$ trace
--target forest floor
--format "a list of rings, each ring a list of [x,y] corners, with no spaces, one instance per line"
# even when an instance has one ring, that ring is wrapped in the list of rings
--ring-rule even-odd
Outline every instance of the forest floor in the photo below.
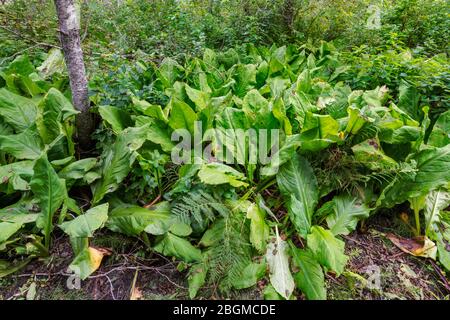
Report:
[[[0,279],[0,299],[43,299],[48,300],[95,299],[106,300],[115,299],[119,300],[136,299],[188,299],[188,293],[186,277],[187,273],[175,262],[155,253],[149,256],[145,251],[145,246],[137,240],[106,232],[92,240],[91,246],[106,248],[111,251],[111,255],[105,258],[100,269],[86,280],[81,282],[80,288],[69,289],[70,285],[76,284],[67,272],[67,268],[72,260],[72,251],[67,238],[62,235],[54,240],[52,256],[48,260],[32,262],[25,268],[13,275]],[[345,271],[339,278],[327,273],[326,282],[328,299],[346,300],[351,299],[376,300],[385,299],[450,299],[450,293],[448,281],[434,261],[410,256],[393,245],[385,236],[390,232],[399,232],[398,221],[378,215],[368,221],[357,231],[345,237],[346,251],[350,258]],[[226,298],[235,299],[263,299],[264,280],[255,288],[232,293]],[[215,287],[203,289],[201,299],[222,299]]]

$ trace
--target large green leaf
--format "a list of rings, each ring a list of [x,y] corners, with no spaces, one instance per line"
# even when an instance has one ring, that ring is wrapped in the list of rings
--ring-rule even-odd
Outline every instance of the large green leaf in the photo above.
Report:
[[[168,128],[167,129],[163,123],[156,121],[152,123],[148,129],[147,134],[147,139],[153,143],[160,145],[162,150],[166,152],[171,152],[173,149],[175,145],[173,141],[171,139]]]
[[[14,162],[8,165],[0,166],[0,191],[8,194],[13,192],[16,190],[26,191],[30,189],[28,182],[33,175],[33,161],[26,160],[22,161]]]
[[[224,164],[218,163],[210,163],[208,164],[202,165],[198,173],[198,176],[202,182],[206,184],[213,185],[225,184],[227,183],[234,187],[248,186],[248,183],[244,182],[245,178],[244,174],[236,170],[231,167]]]
[[[38,129],[45,143],[50,143],[60,134],[61,130],[68,131],[61,124],[78,113],[74,108],[72,104],[61,92],[54,88],[51,88],[39,104],[39,107],[42,113],[42,118],[38,118]],[[67,136],[67,132],[63,132],[65,133]]]
[[[189,105],[184,102],[177,99],[178,98],[173,98],[171,103],[172,107],[170,114],[168,123],[170,127],[174,130],[179,129],[187,129],[192,135],[194,132],[194,122],[198,119],[196,114]]]
[[[437,147],[443,147],[450,144],[450,109],[440,115],[436,122],[430,135],[428,139],[428,144]]]
[[[297,286],[305,295],[310,300],[326,300],[326,291],[324,275],[322,269],[322,268],[313,255],[309,250],[301,250],[292,246],[293,263],[300,270],[294,275],[294,279]]]
[[[157,70],[157,76],[165,88],[168,88],[172,86],[175,82],[183,70],[184,70],[182,66],[180,65],[174,60],[170,58],[165,58],[162,62],[160,66]]]
[[[106,203],[101,205],[94,207],[88,210],[85,214],[81,215],[70,221],[65,222],[60,225],[60,227],[69,237],[73,238],[92,237],[94,232],[98,229],[101,228],[108,218],[108,203]]]
[[[300,137],[301,143],[300,149],[302,152],[313,151],[317,151],[323,149],[327,147],[331,144],[340,140],[338,133],[339,123],[329,115],[323,115],[315,114],[307,111]]]
[[[234,77],[235,81],[234,92],[238,97],[244,97],[249,90],[251,90],[256,83],[256,65],[252,64],[239,64],[234,66]]]
[[[112,106],[98,106],[98,110],[103,120],[107,122],[111,127],[113,131],[117,134],[124,130],[125,128],[133,126],[133,122],[129,114],[121,108],[116,107]]]
[[[11,155],[17,159],[30,159],[32,160],[37,158],[40,156],[43,149],[43,144],[40,136],[36,129],[36,126],[33,125],[26,129],[22,132],[18,134],[12,135],[0,136],[0,150]]]
[[[197,113],[206,108],[207,108],[211,101],[210,94],[206,92],[199,90],[193,88],[186,84],[185,83],[185,87],[186,93],[191,101],[194,102],[196,109]]]
[[[117,137],[115,143],[111,146],[105,149],[102,155],[102,165],[101,172],[102,178],[92,186],[93,192],[93,196],[92,203],[95,204],[102,200],[105,195],[116,190],[119,186],[119,185],[128,174],[135,159],[135,153],[143,144],[147,137],[148,129],[148,125],[143,125],[145,126],[134,128],[128,128],[122,131]]]
[[[425,200],[424,213],[426,226],[425,229],[425,235],[428,236],[430,231],[436,229],[437,233],[440,230],[435,226],[440,220],[440,211],[446,208],[450,205],[450,192],[440,189],[431,191],[426,197]]]
[[[50,240],[50,234],[53,228],[53,217],[55,213],[60,207],[67,196],[67,192],[64,180],[59,178],[57,174],[47,159],[47,157],[44,153],[41,157],[36,160],[33,170],[34,170],[34,175],[30,183],[31,190],[39,201],[41,211],[37,220],[36,224],[42,231],[45,237],[45,244],[47,248],[49,248]]]
[[[133,107],[137,110],[145,115],[150,117],[153,119],[162,121],[165,123],[169,122],[165,113],[162,109],[160,105],[154,105],[144,100],[140,100],[134,97],[132,97]]]
[[[71,163],[63,168],[58,172],[59,177],[66,180],[66,184],[69,186],[70,185],[77,180],[83,179],[85,177],[86,173],[90,171],[97,164],[98,160],[97,158],[86,158]]]
[[[260,263],[253,263],[253,262],[248,265],[242,270],[242,276],[233,283],[233,287],[237,289],[244,289],[249,288],[253,286],[265,275],[266,271],[266,264],[264,261]]]
[[[300,235],[304,237],[308,234],[313,214],[318,201],[318,197],[319,193],[318,188],[317,181],[312,168],[306,159],[301,156],[297,155],[292,158],[292,160],[283,165],[277,175],[277,182],[281,192],[288,201],[288,208],[289,216],[297,231]]]
[[[156,251],[166,256],[173,256],[188,263],[193,262],[198,262],[202,260],[202,255],[201,250],[195,247],[188,241],[180,237],[174,235],[169,232],[153,247]]]
[[[250,126],[247,116],[244,111],[233,108],[226,108],[216,116],[216,128],[215,132],[217,141],[221,145],[216,146],[216,156],[219,160],[224,161],[233,160],[235,163],[245,165],[249,160],[249,138],[245,132]]]
[[[289,161],[296,156],[296,152],[297,148],[301,145],[300,136],[298,133],[293,135],[287,136],[285,141],[282,145],[280,149],[273,155],[271,160],[269,164],[261,168],[260,173],[263,176],[271,176],[277,174],[281,166]]]
[[[416,120],[420,120],[420,112],[419,103],[420,95],[416,87],[410,84],[405,81],[402,81],[399,90],[399,98],[398,107],[407,113],[411,117]]]
[[[260,252],[264,252],[266,248],[267,241],[269,237],[269,228],[265,220],[266,212],[260,208],[257,204],[253,203],[248,207],[247,214],[247,218],[250,219],[250,241],[255,248]]]
[[[379,141],[375,138],[365,141],[353,146],[352,150],[357,161],[363,164],[372,170],[392,169],[397,166],[397,162],[393,159],[386,155],[382,149]]]
[[[33,124],[36,118],[38,111],[37,107],[33,101],[24,97],[22,97],[11,92],[4,88],[0,88],[0,115],[3,117],[4,121],[11,125],[17,132],[21,132]]]
[[[339,195],[334,197],[331,201],[332,205],[331,204],[332,212],[327,216],[326,220],[329,228],[334,235],[340,235],[338,234],[346,235],[355,230],[357,224],[359,220],[363,219],[368,217],[370,211],[368,207],[358,199],[353,197],[349,195]]]
[[[24,223],[16,222],[0,222],[0,244],[4,242],[10,238],[15,233],[22,228],[23,224]]]
[[[118,207],[111,211],[106,226],[113,231],[123,233],[130,236],[138,236],[144,231],[156,235],[161,235],[168,231],[172,221],[170,214],[170,204],[167,202],[162,202],[148,209],[137,206],[130,205]]]
[[[261,129],[271,129],[279,127],[279,123],[271,111],[271,107],[269,103],[266,98],[261,95],[258,90],[255,89],[248,91],[243,100],[243,104],[242,109],[246,114],[251,124],[252,128]]]
[[[404,174],[400,175],[389,184],[383,191],[377,203],[378,205],[382,205],[388,207],[401,203],[409,199],[423,195],[434,189],[447,186],[450,181],[450,145],[440,148],[430,147],[422,150],[410,158],[410,160],[416,171],[414,174]]]
[[[318,262],[324,266],[340,275],[343,271],[348,259],[344,252],[345,245],[343,241],[336,238],[331,231],[325,229],[320,226],[313,226],[311,229],[311,233],[307,237],[307,243],[308,247],[314,254]]]
[[[200,263],[191,267],[188,278],[189,290],[189,295],[190,299],[194,299],[197,294],[198,290],[204,285],[206,281],[207,271],[207,267],[204,263]]]

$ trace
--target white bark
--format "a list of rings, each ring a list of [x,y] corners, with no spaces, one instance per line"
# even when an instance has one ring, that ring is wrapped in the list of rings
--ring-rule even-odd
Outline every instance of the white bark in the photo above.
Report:
[[[88,89],[87,80],[80,40],[80,24],[76,12],[76,8],[74,4],[74,0],[54,0],[59,22],[60,40],[64,54],[65,60],[67,66],[72,94],[72,100],[74,107],[81,112],[77,117],[77,137],[81,149],[89,149],[91,142],[90,136],[94,128],[94,120],[92,115],[89,111],[90,105],[88,94]]]

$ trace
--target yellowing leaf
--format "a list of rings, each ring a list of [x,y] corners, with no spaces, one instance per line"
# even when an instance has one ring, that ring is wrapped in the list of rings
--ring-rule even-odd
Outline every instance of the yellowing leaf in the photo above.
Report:
[[[388,234],[387,237],[391,242],[401,250],[406,253],[410,254],[414,256],[429,258],[435,260],[437,252],[437,247],[435,243],[425,236],[422,236],[411,239],[405,238],[392,234]]]

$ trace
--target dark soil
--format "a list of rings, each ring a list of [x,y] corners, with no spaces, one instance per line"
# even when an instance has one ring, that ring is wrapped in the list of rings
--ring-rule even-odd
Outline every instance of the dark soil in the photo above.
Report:
[[[86,280],[81,282],[81,289],[69,289],[67,285],[71,278],[67,268],[72,259],[72,251],[67,238],[62,235],[54,240],[51,258],[44,260],[36,260],[15,274],[5,278],[0,278],[0,299],[91,299],[100,300],[111,299],[124,300],[132,298],[143,299],[188,299],[187,272],[183,270],[183,265],[147,250],[144,244],[137,240],[116,234],[106,232],[97,234],[90,245],[110,249],[113,254],[104,258],[101,268]],[[408,255],[393,245],[384,235],[388,232],[402,233],[397,220],[378,214],[357,231],[345,237],[346,251],[350,258],[345,272],[338,277],[328,273],[326,277],[328,299],[449,299],[448,281],[437,264],[433,261]],[[232,293],[229,299],[262,299],[262,286],[252,289]],[[214,287],[203,290],[201,299],[215,299],[222,298]],[[135,286],[133,283],[136,276]]]

